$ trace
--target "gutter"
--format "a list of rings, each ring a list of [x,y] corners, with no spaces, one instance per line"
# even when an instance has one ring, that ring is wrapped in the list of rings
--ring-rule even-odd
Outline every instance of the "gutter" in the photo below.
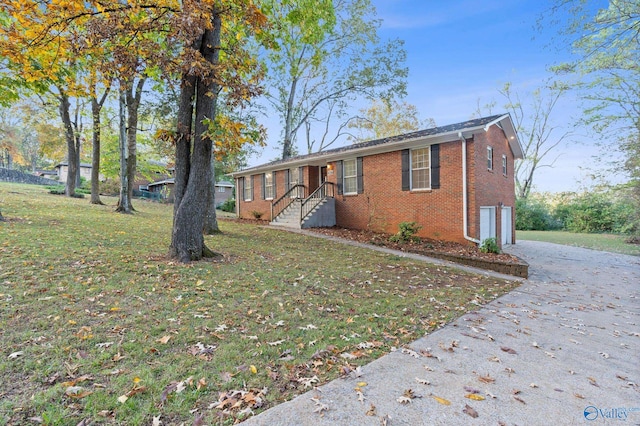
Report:
[[[462,176],[463,198],[463,235],[466,240],[473,242],[477,244],[481,244],[480,240],[473,238],[468,235],[468,210],[467,187],[467,173],[466,160],[467,156],[466,151],[466,138],[464,137],[462,132],[458,132],[458,136],[462,143]]]

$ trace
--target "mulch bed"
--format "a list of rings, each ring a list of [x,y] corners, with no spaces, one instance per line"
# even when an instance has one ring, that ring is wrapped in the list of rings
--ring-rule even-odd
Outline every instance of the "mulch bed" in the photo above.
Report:
[[[390,241],[390,235],[366,230],[358,230],[335,227],[329,228],[311,228],[306,230],[321,234],[350,240],[366,244],[370,244],[396,250],[428,256],[447,260],[483,269],[491,270],[511,275],[527,278],[528,274],[528,264],[517,257],[506,253],[482,253],[474,243],[465,244],[422,238],[414,242],[398,243]],[[229,220],[243,223],[259,225],[267,225],[268,221],[251,219],[221,218],[223,220]]]

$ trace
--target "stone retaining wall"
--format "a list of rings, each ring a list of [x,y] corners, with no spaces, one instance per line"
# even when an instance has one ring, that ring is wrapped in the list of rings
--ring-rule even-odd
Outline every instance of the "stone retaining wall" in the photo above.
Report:
[[[528,263],[520,259],[519,263],[509,263],[500,261],[466,257],[436,252],[423,253],[428,256],[451,261],[469,266],[490,270],[506,274],[524,278],[528,278]]]
[[[0,168],[0,181],[40,185],[58,185],[61,183],[57,181],[37,176],[15,170],[12,170],[4,168]]]

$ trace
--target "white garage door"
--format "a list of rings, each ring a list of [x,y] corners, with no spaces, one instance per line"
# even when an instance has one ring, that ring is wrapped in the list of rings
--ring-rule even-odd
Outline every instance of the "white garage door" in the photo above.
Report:
[[[480,207],[480,241],[482,242],[489,238],[496,238],[496,211],[495,207],[492,206],[488,207]]]
[[[513,239],[512,238],[512,211],[511,207],[502,207],[501,214],[501,240],[503,245],[512,244]]]

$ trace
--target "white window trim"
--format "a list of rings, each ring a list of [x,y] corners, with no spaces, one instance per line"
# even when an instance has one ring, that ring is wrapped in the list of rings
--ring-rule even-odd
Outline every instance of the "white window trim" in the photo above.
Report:
[[[251,176],[248,176],[244,178],[243,195],[243,200],[246,201],[252,201],[253,199],[253,188],[251,184]],[[249,194],[249,198],[247,198],[247,191]]]
[[[349,159],[343,160],[343,164],[342,183],[344,190],[342,195],[358,195],[358,163],[357,158],[352,158],[354,159]],[[346,162],[350,162],[353,161],[355,166],[354,169],[356,174],[347,176],[345,173],[346,168],[345,165]],[[351,178],[355,180],[355,191],[351,192],[346,192],[346,185],[345,183],[347,178]]]
[[[431,160],[432,162],[431,155],[431,146],[426,146],[422,147],[415,148],[410,150],[409,163],[409,171],[410,191],[431,191]],[[429,182],[428,187],[424,188],[414,188],[413,175],[414,170],[424,170],[422,169],[413,169],[413,156],[415,150],[426,149],[428,152],[428,157],[429,165],[426,169]]]
[[[493,148],[490,146],[488,146],[487,149],[487,169],[491,171],[493,171]]]
[[[268,172],[270,173],[265,173],[264,177],[265,189],[265,200],[273,200],[274,189],[273,174],[272,172]],[[268,186],[266,180],[267,182],[267,177],[271,178],[271,185]],[[267,189],[268,188],[272,189],[271,190],[271,194],[269,196]]]
[[[507,156],[503,154],[502,157],[502,171],[504,176],[507,176],[507,171],[508,173],[507,167],[508,163],[507,162]]]

